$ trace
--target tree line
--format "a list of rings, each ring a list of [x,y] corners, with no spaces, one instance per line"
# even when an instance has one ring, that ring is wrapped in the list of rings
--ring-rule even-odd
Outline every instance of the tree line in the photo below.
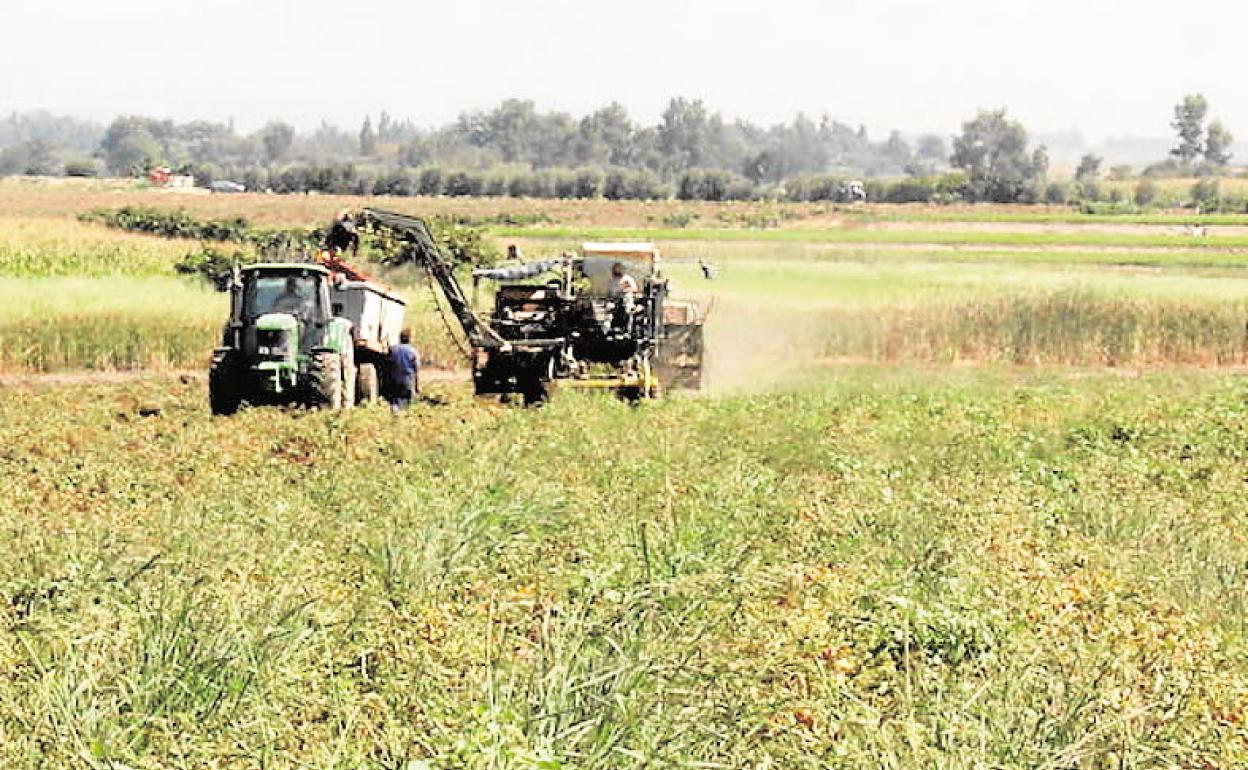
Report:
[[[837,200],[844,179],[865,178],[869,197],[877,200],[926,201],[1063,202],[1100,199],[1101,158],[1089,154],[1081,160],[1073,184],[1049,180],[1049,157],[1044,146],[1031,147],[1026,129],[1003,110],[983,111],[965,122],[951,141],[932,133],[910,141],[896,131],[875,142],[864,127],[853,127],[824,116],[816,120],[800,113],[790,122],[764,127],[742,120],[728,120],[699,100],[675,97],[654,125],[639,124],[620,104],[611,104],[577,119],[563,112],[538,110],[533,102],[513,99],[488,110],[463,113],[451,124],[427,130],[382,113],[375,122],[370,115],[354,133],[325,123],[304,133],[284,122],[272,122],[251,133],[239,133],[231,123],[196,121],[181,123],[138,116],[119,117],[106,127],[45,114],[13,115],[0,125],[0,173],[139,176],[160,165],[194,177],[201,185],[228,178],[256,191],[403,195],[472,195],[565,198],[731,200],[738,199]],[[1186,95],[1174,109],[1175,146],[1170,158],[1145,170],[1145,176],[1218,175],[1230,161],[1231,134],[1219,120],[1208,123],[1209,103],[1202,95]]]

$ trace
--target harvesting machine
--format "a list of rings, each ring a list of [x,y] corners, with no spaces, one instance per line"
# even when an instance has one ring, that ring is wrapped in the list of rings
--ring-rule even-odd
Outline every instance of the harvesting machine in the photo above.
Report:
[[[586,244],[579,255],[473,272],[474,283],[487,280],[496,283],[493,309],[485,319],[478,317],[455,275],[450,262],[440,253],[424,222],[420,218],[367,208],[358,217],[362,226],[384,233],[403,250],[403,257],[424,267],[441,292],[469,342],[474,389],[478,395],[519,396],[528,404],[544,401],[552,385],[609,390],[629,400],[652,398],[669,389],[701,387],[703,351],[703,317],[696,303],[671,299],[657,247],[639,243]],[[639,283],[634,297],[612,296],[611,271],[618,264]]]

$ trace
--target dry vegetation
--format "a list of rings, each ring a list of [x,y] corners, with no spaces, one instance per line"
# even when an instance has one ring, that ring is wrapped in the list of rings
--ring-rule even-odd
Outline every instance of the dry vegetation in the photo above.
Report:
[[[1050,372],[926,372],[913,376],[874,369],[842,372],[801,392],[673,401],[637,412],[621,404],[568,394],[543,411],[502,410],[459,399],[394,418],[380,409],[341,415],[258,410],[227,421],[206,417],[200,380],[7,392],[0,407],[10,437],[0,461],[4,609],[0,614],[0,763],[10,767],[313,767],[724,767],[1233,767],[1248,760],[1242,724],[1248,695],[1243,643],[1245,536],[1240,509],[1245,416],[1241,387],[1212,376],[1134,380]]]

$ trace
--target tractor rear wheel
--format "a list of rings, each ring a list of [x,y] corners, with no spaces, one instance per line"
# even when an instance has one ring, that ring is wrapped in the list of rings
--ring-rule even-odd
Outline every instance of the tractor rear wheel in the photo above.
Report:
[[[331,351],[314,352],[309,368],[307,388],[307,400],[309,406],[339,409],[343,406],[342,360],[339,354]]]
[[[357,377],[357,395],[358,403],[367,404],[376,402],[380,396],[380,385],[376,366],[372,363],[363,363],[358,366]]]
[[[213,415],[231,415],[237,412],[243,400],[241,377],[242,373],[235,356],[228,353],[214,357],[209,373],[209,394],[210,410]]]

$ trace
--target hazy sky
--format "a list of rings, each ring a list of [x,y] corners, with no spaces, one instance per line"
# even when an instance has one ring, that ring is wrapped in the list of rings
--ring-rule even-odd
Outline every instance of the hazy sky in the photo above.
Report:
[[[698,96],[725,115],[765,122],[790,119],[798,110],[867,125],[878,135],[890,128],[950,133],[979,107],[1004,106],[1036,132],[1078,127],[1090,140],[1123,133],[1167,136],[1170,108],[1184,92],[1202,91],[1234,133],[1248,138],[1248,93],[1241,56],[1248,27],[1248,2],[1132,0],[687,0],[455,0],[451,2],[401,2],[397,0],[0,0],[0,110],[45,109],[106,120],[124,112],[175,118],[233,118],[246,130],[278,117],[309,127],[324,118],[348,127],[381,110],[431,126],[508,97],[532,98],[542,107],[582,113],[615,99],[636,117],[651,122],[672,95]]]

